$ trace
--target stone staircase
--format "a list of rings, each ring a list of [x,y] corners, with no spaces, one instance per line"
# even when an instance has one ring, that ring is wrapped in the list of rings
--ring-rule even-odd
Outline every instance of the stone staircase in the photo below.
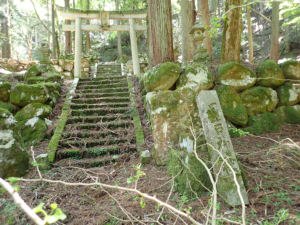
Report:
[[[77,85],[75,95],[71,102],[71,109],[58,147],[56,153],[56,164],[90,167],[95,167],[104,165],[108,163],[114,163],[120,161],[126,161],[129,157],[131,153],[136,151],[134,128],[131,112],[131,106],[129,90],[126,76],[122,76],[121,68],[120,64],[107,64],[101,65],[97,65],[97,72],[95,77],[91,78],[80,79]]]

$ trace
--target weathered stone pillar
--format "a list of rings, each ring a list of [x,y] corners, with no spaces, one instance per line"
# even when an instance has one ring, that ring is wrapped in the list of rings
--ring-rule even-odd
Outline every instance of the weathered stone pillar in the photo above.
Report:
[[[243,181],[242,172],[237,160],[228,131],[224,116],[220,104],[216,91],[215,90],[205,91],[200,92],[196,99],[199,110],[199,114],[204,131],[206,140],[208,145],[208,149],[211,161],[214,166],[213,169],[214,174],[218,174],[217,187],[218,192],[230,205],[234,206],[241,205],[241,197],[244,204],[249,204],[246,189]],[[220,154],[225,158],[234,171],[236,180],[239,185],[239,189],[238,191],[237,186],[234,181],[234,177],[233,173],[226,163],[221,159]],[[238,192],[240,192],[240,197],[238,193]]]
[[[82,40],[81,23],[81,18],[77,17],[75,21],[75,58],[74,73],[74,77],[80,78],[81,76],[81,60],[82,44]]]
[[[134,19],[132,18],[129,19],[130,29],[130,33],[131,47],[132,55],[133,65],[134,73],[135,75],[140,74],[140,68],[138,54],[138,50],[136,38],[135,23]]]

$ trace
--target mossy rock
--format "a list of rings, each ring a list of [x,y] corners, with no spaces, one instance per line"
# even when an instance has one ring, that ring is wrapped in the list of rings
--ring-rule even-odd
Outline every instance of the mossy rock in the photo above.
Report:
[[[281,65],[282,70],[284,75],[286,79],[289,79],[300,80],[300,62],[292,60],[288,61],[287,61],[282,64]]]
[[[27,172],[29,168],[29,155],[26,149],[22,138],[18,130],[17,122],[11,113],[5,109],[0,108],[0,153],[1,151],[0,158],[0,177],[5,179],[9,177],[19,177],[24,176]]]
[[[248,121],[248,116],[246,107],[244,106],[242,101],[240,97],[233,87],[226,85],[217,85],[215,89],[218,95],[219,100],[225,117],[231,122],[237,125],[246,125]]]
[[[201,64],[197,64],[193,63],[195,64],[189,64],[186,68],[184,73],[179,77],[177,88],[185,87],[189,87],[194,90],[197,94],[202,90],[207,90],[211,89],[214,85],[214,81],[215,79],[213,73],[205,66]]]
[[[31,77],[27,79],[27,83],[30,84],[36,84],[40,83],[45,82],[45,78],[40,76],[36,76],[38,77]]]
[[[192,125],[196,133],[200,133],[202,130],[202,125],[198,113],[198,108],[196,102],[196,93],[190,88],[185,87],[172,91],[151,92],[151,95],[147,94],[146,100],[147,104],[147,112],[151,119],[151,125],[154,142],[154,147],[152,153],[157,165],[166,165],[169,159],[169,153],[170,149],[179,149],[179,139],[180,133],[190,133],[190,128]]]
[[[18,111],[18,107],[15,106],[8,102],[0,102],[0,108],[6,109],[7,110],[11,113],[14,114]]]
[[[11,90],[12,84],[9,82],[1,82],[0,80],[0,102],[5,102],[9,101],[9,97]]]
[[[50,106],[39,103],[32,103],[27,105],[18,112],[15,116],[15,117],[18,122],[18,126],[20,127],[30,119],[37,117],[41,119],[43,119],[49,116],[49,115],[52,110],[52,109]]]
[[[28,78],[34,77],[42,74],[42,70],[39,65],[33,65],[32,67],[31,65],[25,74],[25,79],[28,80]]]
[[[23,139],[26,147],[36,145],[39,141],[44,140],[44,139],[46,136],[47,126],[45,122],[41,119],[38,117],[33,117],[24,123],[24,125],[20,128],[20,132]]]
[[[252,134],[259,135],[263,133],[274,131],[279,131],[279,124],[277,120],[276,121],[276,116],[272,113],[268,112],[266,113],[253,115],[249,117],[249,120],[248,127],[244,130]]]
[[[252,88],[248,89],[241,93],[240,97],[247,110],[248,115],[260,114],[261,113],[270,112],[274,110],[275,109],[278,102],[277,92],[274,90],[270,88],[256,86]]]
[[[174,177],[174,181],[177,183],[176,188],[179,193],[189,196],[194,196],[195,192],[199,197],[205,193],[206,193],[212,189],[212,185],[209,178],[208,174],[204,166],[199,162],[194,154],[184,154],[180,151],[174,150],[170,150],[170,159],[167,165],[168,172]],[[208,164],[208,153],[202,160],[208,165],[209,169],[211,165]]]
[[[16,85],[12,90],[10,94],[10,101],[11,103],[20,107],[23,107],[29,104],[34,102],[38,103],[42,103],[42,104],[47,102],[49,98],[49,92],[44,85],[40,84],[36,84],[32,85],[20,84],[22,85]]]
[[[147,72],[144,76],[144,84],[146,92],[159,91],[169,90],[175,83],[178,79],[180,75],[181,71],[181,68],[177,65],[173,63],[169,62],[165,62],[167,63],[159,64],[148,71]]]
[[[299,84],[300,83],[288,81],[290,82],[287,82],[283,85],[281,86],[276,89],[279,100],[277,107],[284,106],[288,106],[298,104],[296,103],[300,102],[300,88]]]
[[[238,92],[242,91],[253,86],[256,82],[257,77],[256,76],[255,72],[248,68],[238,63],[234,62],[229,62],[222,65],[218,68],[218,83],[231,86]]]
[[[43,85],[47,88],[50,93],[57,91],[57,92],[61,92],[61,84],[59,83],[48,82],[44,83],[40,83]]]
[[[45,77],[45,82],[53,82],[53,83],[57,82],[62,84],[64,81],[62,76],[58,74],[57,75],[53,74],[55,75],[49,75]]]
[[[282,106],[276,109],[275,109],[274,113],[279,124],[285,124],[283,123],[294,124],[299,124],[300,122],[300,105],[296,105],[292,106]]]
[[[257,84],[259,86],[275,88],[281,85],[285,82],[285,78],[280,68],[276,62],[272,60],[267,60],[258,65],[257,73],[258,77]]]
[[[80,78],[90,78],[90,76],[89,72],[81,72],[81,74]]]

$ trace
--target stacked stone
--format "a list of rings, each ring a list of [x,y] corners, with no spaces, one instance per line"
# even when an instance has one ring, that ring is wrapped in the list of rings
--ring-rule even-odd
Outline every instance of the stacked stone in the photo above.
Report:
[[[33,61],[21,60],[12,59],[0,58],[0,67],[7,70],[11,72],[18,72],[22,71],[27,70],[30,65],[34,65],[38,62]]]
[[[59,59],[61,60],[52,60],[52,62],[56,71],[57,72],[67,80],[74,79],[74,61],[69,60],[65,60]],[[89,76],[90,68],[90,64],[88,60],[86,59],[82,59],[81,62],[81,78],[88,78]]]

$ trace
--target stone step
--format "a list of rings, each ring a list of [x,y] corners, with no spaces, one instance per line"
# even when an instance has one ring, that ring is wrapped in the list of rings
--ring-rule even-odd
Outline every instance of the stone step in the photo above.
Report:
[[[129,107],[130,105],[130,103],[126,102],[117,103],[117,102],[115,103],[104,103],[88,104],[71,104],[71,108],[74,109],[85,109],[102,108],[112,108]]]
[[[73,99],[72,102],[77,104],[81,104],[88,103],[86,104],[99,103],[116,102],[130,102],[130,98],[128,97],[103,97],[101,98],[87,98]]]
[[[105,122],[119,120],[130,120],[131,118],[131,116],[130,115],[116,114],[118,115],[108,116],[76,116],[69,118],[68,119],[66,124],[83,123],[95,123],[100,121]]]
[[[124,97],[128,97],[131,95],[127,92],[109,92],[107,93],[85,93],[79,94],[81,93],[76,94],[76,97],[75,95],[74,99],[85,98],[95,98],[112,97],[120,97],[120,96]]]
[[[78,130],[71,132],[65,132],[63,136],[66,139],[71,137],[74,138],[76,137],[81,138],[105,138],[109,136],[110,137],[123,137],[131,134],[134,131],[124,128],[120,128],[120,127],[115,129],[113,128],[107,129],[103,131],[76,131]]]
[[[98,147],[102,146],[111,145],[123,144],[125,143],[130,144],[134,143],[135,140],[133,139],[129,140],[125,138],[123,138],[117,139],[119,138],[111,139],[106,139],[88,140],[83,140],[82,138],[78,138],[78,140],[72,141],[61,141],[60,143],[60,147],[65,148],[63,147],[67,148],[78,147],[82,149],[88,148],[92,148],[98,146]]]
[[[75,92],[80,93],[109,93],[124,92],[128,92],[128,87],[122,87],[118,88],[109,88],[93,89],[78,90]]]
[[[108,108],[102,109],[104,108],[98,108],[82,110],[72,110],[72,116],[81,116],[96,115],[94,116],[109,115],[114,114],[125,113],[129,114],[131,108],[129,107],[124,107],[122,108]]]
[[[100,89],[109,88],[128,87],[128,84],[126,83],[121,83],[117,82],[119,83],[102,84],[94,85],[81,85],[77,87],[77,90],[90,89]]]
[[[116,75],[118,76],[112,76],[106,77],[108,76],[103,77],[89,78],[82,78],[79,80],[83,82],[86,81],[92,81],[107,80],[114,80],[123,79],[125,78],[126,80],[126,77],[121,75]]]
[[[83,85],[96,85],[107,84],[111,84],[116,82],[121,83],[126,83],[127,85],[127,79],[125,78],[123,79],[118,79],[117,81],[115,80],[102,80],[96,81],[90,80],[92,81],[86,81],[78,82],[77,88],[78,87],[79,87]]]
[[[88,159],[95,158],[94,160],[98,161],[101,158],[96,158],[102,156],[114,155],[118,155],[123,153],[134,152],[136,151],[136,146],[131,144],[132,145],[119,146],[111,145],[103,146],[98,148],[80,149],[63,149],[58,152],[58,157],[61,159],[75,158],[78,159]],[[91,161],[89,160],[81,160],[81,162],[87,161]],[[117,157],[112,157],[115,158]],[[78,160],[77,163],[79,162]]]
[[[130,127],[131,126],[133,125],[133,121],[131,120],[119,120],[121,121],[113,122],[115,121],[109,122],[104,122],[98,121],[97,123],[93,123],[77,124],[79,123],[74,124],[70,124],[66,125],[66,130],[87,130],[91,130],[96,131],[102,129],[106,130],[109,129],[113,128],[113,129]]]

